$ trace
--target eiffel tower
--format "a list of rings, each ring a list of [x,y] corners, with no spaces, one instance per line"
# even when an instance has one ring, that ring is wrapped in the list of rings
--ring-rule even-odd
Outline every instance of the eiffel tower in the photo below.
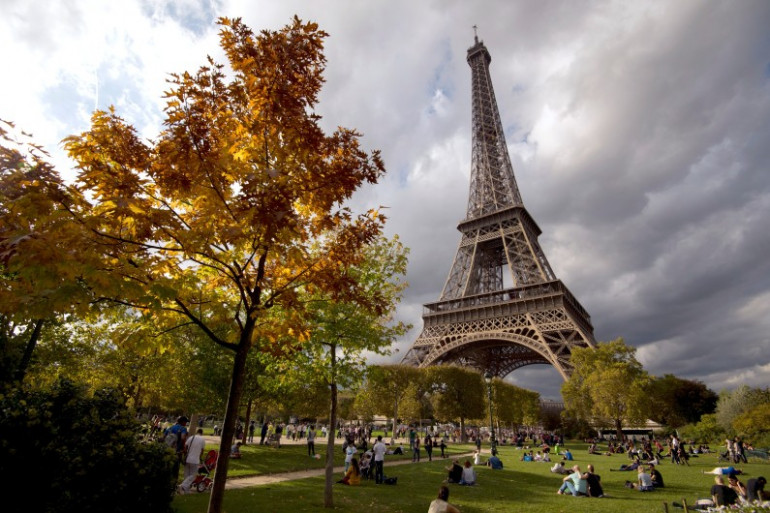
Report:
[[[519,367],[535,364],[551,364],[566,381],[571,371],[569,360],[573,347],[595,346],[590,316],[578,301],[554,274],[538,241],[541,231],[524,206],[513,172],[489,72],[490,54],[482,42],[474,35],[474,45],[468,50],[467,59],[472,75],[472,157],[469,198],[466,216],[457,227],[462,235],[455,258],[439,300],[424,305],[422,332],[401,362],[422,367],[450,362],[471,367],[502,378]],[[505,288],[504,273],[508,273],[511,288]]]

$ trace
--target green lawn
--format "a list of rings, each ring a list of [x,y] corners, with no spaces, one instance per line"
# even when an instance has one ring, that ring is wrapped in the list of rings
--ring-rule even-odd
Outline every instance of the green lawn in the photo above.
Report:
[[[691,466],[676,466],[666,462],[658,466],[666,484],[665,490],[643,493],[623,487],[625,480],[634,480],[637,473],[610,471],[629,461],[625,455],[606,456],[586,454],[585,444],[570,445],[578,464],[584,469],[588,463],[593,463],[602,480],[607,497],[600,499],[556,495],[562,477],[549,473],[550,464],[519,461],[521,452],[509,447],[501,447],[501,457],[506,467],[501,471],[493,471],[485,467],[476,467],[479,485],[471,487],[450,485],[450,500],[464,512],[534,512],[538,513],[625,512],[663,512],[663,502],[681,501],[684,496],[691,504],[696,498],[707,497],[714,476],[701,474],[703,470],[710,470],[717,465],[716,454],[690,459]],[[444,479],[447,460],[435,460],[431,463],[400,465],[386,470],[386,475],[398,476],[397,486],[376,485],[366,481],[359,487],[334,486],[335,511],[362,513],[409,512],[424,513]],[[323,478],[319,477],[226,492],[224,510],[229,513],[323,511]],[[257,446],[245,448],[243,460],[232,462],[233,474],[245,475],[246,467],[257,465],[256,473],[275,472],[279,469],[321,468],[324,460],[309,460],[303,446],[287,447],[276,450]],[[178,513],[202,513],[206,511],[208,493],[178,496],[173,505]],[[743,480],[761,475],[770,476],[770,464],[753,461],[741,467],[749,474]],[[454,447],[455,451],[468,450],[472,446]],[[343,459],[338,446],[336,458]]]

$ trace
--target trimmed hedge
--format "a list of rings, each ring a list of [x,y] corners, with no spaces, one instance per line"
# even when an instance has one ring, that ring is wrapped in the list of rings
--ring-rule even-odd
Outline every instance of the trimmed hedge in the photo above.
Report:
[[[14,499],[7,499],[6,504],[21,502],[18,511],[49,513],[124,513],[168,513],[173,498],[175,477],[172,473],[175,456],[160,443],[143,444],[137,436],[140,427],[127,409],[120,394],[113,390],[102,389],[89,396],[84,388],[63,379],[48,390],[10,389],[0,395],[0,473],[3,477],[4,488]]]

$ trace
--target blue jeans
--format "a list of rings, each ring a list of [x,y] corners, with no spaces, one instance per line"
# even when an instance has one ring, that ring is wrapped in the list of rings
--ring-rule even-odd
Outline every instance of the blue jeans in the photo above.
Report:
[[[561,487],[560,487],[559,491],[563,493],[563,492],[567,491],[574,496],[577,496],[578,494],[577,488],[576,488],[571,480],[567,480],[569,481],[564,481]]]

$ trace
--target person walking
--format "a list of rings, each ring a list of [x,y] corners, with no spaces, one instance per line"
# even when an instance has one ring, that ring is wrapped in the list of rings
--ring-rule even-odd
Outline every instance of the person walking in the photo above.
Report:
[[[384,480],[384,456],[387,450],[386,445],[382,441],[382,437],[383,436],[379,435],[376,442],[373,447],[375,466],[375,484],[382,484]]]
[[[192,437],[188,437],[185,443],[185,454],[186,452],[184,471],[184,479],[179,488],[179,493],[188,493],[190,490],[190,486],[196,477],[201,460],[202,454],[205,448],[205,441],[202,428],[198,428],[196,432]]]
[[[256,424],[255,420],[251,420],[249,425],[248,432],[248,443],[253,443],[254,436],[255,430],[255,424]]]
[[[432,438],[429,433],[427,433],[424,440],[424,444],[425,450],[429,459],[429,461],[432,461],[432,455],[433,443]]]
[[[266,419],[265,419],[262,424],[261,431],[260,445],[264,445],[265,441],[268,431],[269,425]]]
[[[189,419],[185,416],[181,416],[177,418],[176,423],[165,430],[164,435],[164,440],[166,445],[175,452],[176,456],[173,469],[173,475],[175,476],[174,485],[176,485],[176,481],[183,458],[183,451],[187,437],[188,431],[186,427],[189,421]]]
[[[420,449],[420,441],[419,437],[415,438],[415,439],[413,443],[412,452],[413,450],[412,458],[412,462],[419,462],[421,458]]]

